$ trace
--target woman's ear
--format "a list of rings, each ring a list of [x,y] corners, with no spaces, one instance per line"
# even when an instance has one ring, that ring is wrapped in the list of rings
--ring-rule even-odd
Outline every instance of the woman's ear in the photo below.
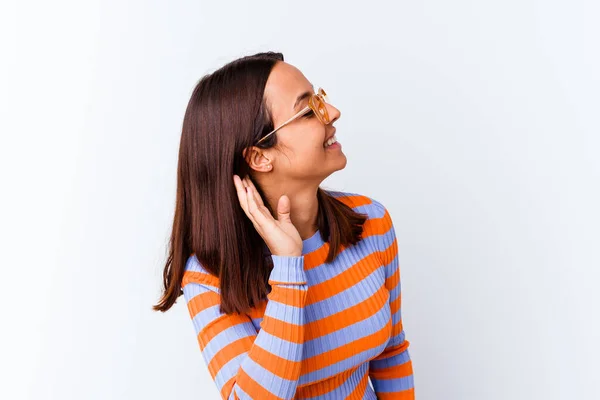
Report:
[[[243,156],[250,168],[256,171],[261,172],[267,172],[272,170],[273,166],[271,161],[268,156],[263,149],[252,146],[243,150]]]

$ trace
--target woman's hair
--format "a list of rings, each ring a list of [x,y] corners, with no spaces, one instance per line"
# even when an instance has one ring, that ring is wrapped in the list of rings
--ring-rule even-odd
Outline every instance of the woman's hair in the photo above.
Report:
[[[171,308],[182,293],[181,286],[187,260],[193,253],[205,269],[220,280],[221,312],[228,314],[247,312],[265,299],[270,290],[268,279],[273,266],[266,244],[240,206],[233,180],[234,173],[242,177],[252,172],[243,156],[243,149],[255,145],[256,141],[273,129],[271,114],[264,98],[264,90],[270,73],[277,62],[284,59],[282,53],[266,52],[237,59],[201,79],[193,91],[184,116],[178,157],[175,211],[167,258],[163,273],[164,290],[160,300],[152,309],[164,312]],[[330,247],[326,262],[333,261],[343,245],[355,244],[360,241],[366,216],[356,212],[320,187],[317,194],[318,202],[317,224],[322,239],[329,242]],[[269,148],[277,145],[277,135],[272,135],[257,147]],[[266,201],[265,203],[272,215],[276,215]],[[264,198],[261,188],[255,183],[260,194]]]

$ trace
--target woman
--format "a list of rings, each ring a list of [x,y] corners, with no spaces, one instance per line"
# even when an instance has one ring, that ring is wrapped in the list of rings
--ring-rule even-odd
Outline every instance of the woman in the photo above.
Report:
[[[336,139],[333,124],[340,116],[340,111],[327,102],[324,90],[317,91],[298,69],[284,61],[281,53],[268,52],[240,58],[203,77],[193,91],[184,119],[179,154],[176,206],[169,253],[163,275],[164,293],[154,310],[167,311],[183,292],[204,359],[223,399],[284,399],[316,397],[331,399],[414,399],[412,366],[401,320],[400,276],[395,231],[388,210],[374,199],[354,193],[325,190],[318,186],[328,175],[345,167],[347,160]]]

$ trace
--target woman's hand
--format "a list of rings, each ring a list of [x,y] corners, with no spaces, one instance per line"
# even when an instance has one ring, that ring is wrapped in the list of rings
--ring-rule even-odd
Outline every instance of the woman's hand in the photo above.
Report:
[[[281,196],[278,201],[277,210],[278,219],[274,219],[259,194],[250,178],[246,177],[242,179],[237,175],[233,176],[239,201],[242,208],[271,251],[271,254],[281,256],[302,256],[303,242],[300,235],[290,219],[290,199],[285,195]]]

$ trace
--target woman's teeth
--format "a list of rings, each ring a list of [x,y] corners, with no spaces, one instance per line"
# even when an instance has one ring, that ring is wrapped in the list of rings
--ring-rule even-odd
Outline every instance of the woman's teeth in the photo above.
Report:
[[[331,145],[332,144],[337,142],[337,140],[335,136],[334,134],[334,136],[325,142],[324,147],[327,147]]]

